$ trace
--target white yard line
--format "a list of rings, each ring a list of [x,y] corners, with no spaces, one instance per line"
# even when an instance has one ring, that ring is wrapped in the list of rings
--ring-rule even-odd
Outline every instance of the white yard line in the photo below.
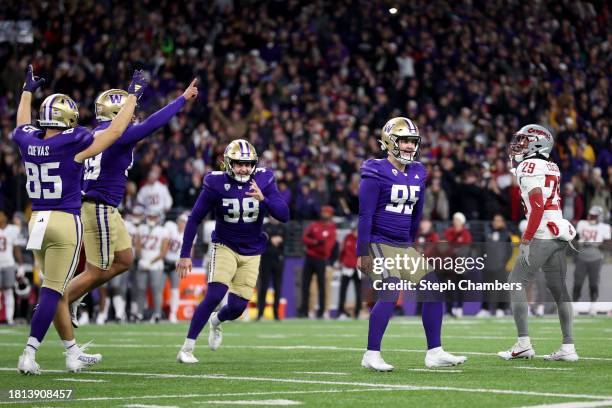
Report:
[[[319,372],[299,371],[294,371],[293,373],[299,374],[318,375],[340,375],[344,376],[345,375],[349,375],[348,373],[342,372]]]
[[[421,386],[411,385],[340,381],[309,380],[303,379],[237,376],[224,376],[200,374],[181,374],[122,372],[104,371],[85,371],[80,375],[101,375],[137,377],[199,379],[214,379],[226,381],[228,380],[252,382],[263,382],[293,384],[307,384],[360,387],[380,389],[384,388],[388,389],[420,391],[426,390],[439,391],[451,391],[473,393],[481,393],[507,395],[520,395],[579,399],[608,400],[612,400],[612,395],[573,394],[569,393],[561,393],[534,391],[498,389],[443,386]],[[0,367],[0,371],[14,371],[14,367]],[[44,372],[53,373],[64,373],[60,370],[43,370]],[[117,399],[123,399],[126,397],[121,397]],[[0,402],[0,405],[5,403]]]
[[[464,370],[452,369],[446,369],[442,368],[438,369],[426,369],[420,368],[422,369],[417,368],[413,368],[411,369],[407,369],[407,371],[424,372],[446,373],[462,373],[463,371]]]
[[[356,347],[321,346],[305,345],[255,345],[251,346],[231,345],[223,345],[223,348],[234,349],[253,349],[276,350],[285,350],[289,351],[296,350],[347,351],[356,351],[363,352],[364,348]],[[92,348],[149,348],[174,348],[178,350],[182,344],[170,345],[172,344],[111,344],[93,343]],[[499,358],[495,352],[485,352],[463,351],[450,350],[455,354],[459,354],[485,356]],[[388,352],[413,353],[418,353],[422,354],[426,351],[422,349],[384,349]],[[580,360],[605,361],[612,361],[612,357],[586,357],[580,356]],[[15,347],[23,347],[23,343],[9,342],[0,342],[0,346]],[[537,359],[546,355],[536,355]]]

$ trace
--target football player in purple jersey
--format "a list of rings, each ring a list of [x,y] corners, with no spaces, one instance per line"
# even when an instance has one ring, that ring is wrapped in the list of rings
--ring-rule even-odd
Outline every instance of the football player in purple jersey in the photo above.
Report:
[[[386,123],[381,132],[381,148],[388,153],[387,159],[369,160],[364,163],[361,169],[361,180],[359,192],[359,213],[357,253],[358,257],[358,268],[369,275],[374,282],[397,283],[405,276],[400,265],[376,271],[373,259],[381,261],[402,257],[418,255],[411,247],[415,241],[422,213],[427,172],[424,166],[416,160],[421,139],[417,126],[411,119],[397,116]],[[370,316],[367,349],[362,360],[363,367],[379,371],[390,371],[394,368],[383,360],[380,352],[382,339],[399,295],[399,290],[382,290]],[[429,301],[423,303],[422,319],[427,339],[428,349],[425,360],[426,367],[437,367],[455,365],[465,362],[465,357],[453,355],[444,351],[441,346],[441,329],[443,314],[443,301]]]
[[[127,181],[128,172],[133,162],[133,151],[137,143],[168,123],[181,109],[187,101],[195,99],[198,94],[197,79],[194,79],[182,95],[140,123],[136,124],[129,124],[118,140],[104,151],[86,160],[82,189],[83,197],[82,211],[83,237],[87,263],[85,271],[71,281],[67,293],[73,309],[72,317],[58,313],[54,322],[62,339],[74,337],[73,326],[77,327],[76,310],[81,298],[88,292],[103,285],[114,277],[128,270],[134,259],[132,248],[132,241],[124,222],[117,208],[123,198]],[[95,104],[96,119],[98,124],[94,131],[94,136],[108,128],[128,98],[128,93],[120,89],[112,89],[101,93],[97,98]]]
[[[209,347],[215,351],[222,342],[221,322],[239,318],[244,311],[256,285],[259,272],[260,255],[264,252],[268,239],[261,229],[266,212],[283,223],[289,220],[289,208],[277,188],[272,170],[264,168],[257,168],[258,157],[255,148],[246,140],[238,139],[231,142],[226,148],[224,154],[224,171],[215,171],[206,175],[204,179],[202,190],[190,215],[184,232],[180,258],[177,264],[177,271],[182,278],[191,271],[191,250],[198,226],[209,211],[214,210],[216,219],[215,229],[212,235],[213,248],[208,275],[208,289],[204,299],[198,306],[192,318],[187,337],[177,356],[177,361],[183,363],[198,363],[193,353],[197,337],[210,319]],[[229,289],[228,302],[219,312],[212,313],[223,299]]]
[[[77,267],[83,232],[80,216],[81,204],[81,181],[83,173],[83,161],[98,154],[108,147],[123,133],[133,114],[137,100],[148,83],[140,70],[135,72],[129,89],[126,103],[108,128],[94,136],[91,131],[78,125],[78,109],[76,104],[69,96],[62,94],[52,94],[43,101],[40,108],[39,127],[31,126],[31,112],[32,94],[45,80],[33,76],[33,68],[29,65],[17,115],[17,127],[13,133],[13,139],[18,145],[27,175],[26,188],[32,203],[33,212],[29,225],[30,236],[27,248],[33,250],[36,260],[44,275],[39,301],[31,321],[30,335],[23,353],[19,358],[18,369],[23,374],[40,374],[40,368],[35,360],[36,352],[40,346],[57,310],[64,310],[65,316],[69,314],[65,290]],[[65,341],[67,369],[75,372],[100,361],[102,356],[83,353],[86,347],[79,347],[73,337]]]

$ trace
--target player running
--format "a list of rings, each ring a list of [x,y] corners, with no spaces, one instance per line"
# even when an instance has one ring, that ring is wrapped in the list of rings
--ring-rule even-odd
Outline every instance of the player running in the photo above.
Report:
[[[40,368],[34,358],[57,311],[63,308],[64,314],[68,315],[67,297],[64,292],[77,267],[83,231],[80,217],[81,203],[80,189],[83,172],[83,160],[97,155],[114,142],[123,133],[133,114],[137,100],[146,86],[146,80],[141,71],[135,71],[124,106],[106,129],[94,136],[88,129],[77,125],[79,115],[77,105],[69,96],[62,94],[52,94],[45,99],[40,107],[39,128],[31,126],[31,110],[32,94],[45,80],[33,76],[32,66],[29,66],[17,114],[17,127],[13,134],[13,139],[18,145],[27,174],[26,188],[32,203],[33,212],[29,225],[30,237],[26,248],[33,250],[35,257],[43,272],[44,279],[36,309],[32,318],[30,335],[23,353],[19,358],[18,369],[23,374],[40,374]],[[67,368],[71,371],[76,371],[100,361],[102,356],[85,354],[72,337],[64,340]]]
[[[117,207],[121,202],[126,188],[128,171],[133,163],[133,150],[138,142],[168,123],[180,111],[186,101],[195,99],[198,94],[195,78],[182,95],[155,113],[139,124],[130,124],[117,141],[104,151],[88,159],[85,163],[85,171],[83,181],[83,204],[82,209],[84,233],[83,237],[87,263],[85,271],[72,280],[68,289],[69,300],[75,309],[72,315],[76,315],[77,300],[95,288],[103,285],[114,277],[128,270],[134,259],[132,247],[132,240]],[[94,130],[94,135],[108,128],[126,101],[129,94],[122,89],[111,89],[100,94],[96,99],[95,108],[98,125]],[[55,319],[55,324],[62,339],[74,337],[72,325],[77,326],[75,316],[70,321],[70,315],[60,314]]]
[[[176,268],[176,264],[180,258],[180,254],[183,234],[188,218],[188,214],[184,213],[177,218],[176,222],[170,221],[166,222],[165,227],[168,232],[168,249],[164,261],[164,271],[170,281],[170,311],[168,319],[171,323],[178,323],[177,316],[180,298],[179,286],[180,280]]]
[[[256,168],[258,157],[255,148],[246,140],[238,139],[231,142],[226,148],[224,154],[224,171],[215,171],[205,176],[202,190],[188,219],[183,238],[181,257],[177,265],[177,271],[181,279],[191,271],[192,264],[190,254],[198,226],[209,211],[215,210],[216,222],[212,237],[213,247],[208,276],[208,289],[204,299],[195,310],[186,339],[177,356],[177,361],[183,363],[197,363],[198,359],[193,354],[197,337],[210,318],[209,347],[215,351],[222,342],[221,322],[239,318],[244,311],[256,285],[259,272],[260,256],[265,250],[267,239],[262,230],[263,219],[267,212],[273,217],[282,222],[289,221],[289,208],[277,189],[273,173],[270,169]],[[228,303],[217,313],[212,313],[224,297],[229,288]]]
[[[527,227],[521,239],[520,254],[507,281],[511,283],[520,283],[523,289],[511,291],[512,310],[518,333],[518,341],[511,349],[497,353],[500,357],[506,360],[521,358],[532,359],[535,355],[528,332],[528,306],[525,288],[541,267],[544,274],[546,284],[556,303],[563,336],[562,344],[559,350],[544,357],[545,360],[577,361],[579,357],[576,352],[572,335],[572,304],[566,285],[566,251],[568,244],[576,233],[572,225],[561,216],[559,187],[560,173],[557,164],[547,161],[555,141],[550,131],[543,126],[531,124],[523,127],[516,133],[509,147],[509,153],[513,166],[517,164],[515,171],[527,215]]]
[[[386,123],[381,132],[381,148],[388,153],[387,159],[367,160],[361,168],[361,180],[359,194],[359,215],[357,252],[359,270],[369,274],[373,281],[398,282],[402,276],[397,268],[383,271],[382,276],[373,272],[373,258],[394,258],[398,255],[411,254],[410,247],[415,241],[423,208],[426,177],[426,168],[416,160],[421,138],[416,124],[408,118],[396,117]],[[363,367],[379,371],[391,371],[394,367],[383,360],[380,352],[382,339],[388,323],[392,315],[399,291],[383,291],[371,312],[369,323],[368,346],[361,363]],[[422,320],[426,335],[428,348],[425,359],[425,366],[430,367],[452,366],[466,362],[466,357],[453,355],[444,351],[441,346],[441,330],[443,315],[443,301],[429,301],[423,303]]]

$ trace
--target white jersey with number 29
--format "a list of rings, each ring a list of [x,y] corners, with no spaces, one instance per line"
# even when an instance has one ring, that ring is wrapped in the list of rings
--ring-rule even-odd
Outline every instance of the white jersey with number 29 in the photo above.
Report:
[[[532,210],[529,198],[529,192],[536,188],[541,188],[544,205],[544,213],[541,222],[533,238],[542,239],[556,239],[547,226],[548,221],[555,221],[563,219],[560,204],[560,196],[559,187],[561,174],[558,167],[555,163],[540,159],[528,159],[521,162],[517,168],[516,175],[521,193],[521,197],[526,209],[528,220]]]

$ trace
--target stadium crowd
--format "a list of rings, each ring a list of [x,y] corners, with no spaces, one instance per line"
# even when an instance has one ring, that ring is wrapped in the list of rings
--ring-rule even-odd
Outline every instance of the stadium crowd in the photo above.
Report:
[[[199,77],[199,100],[185,107],[165,128],[142,142],[136,149],[123,208],[128,213],[137,205],[139,190],[147,184],[160,183],[168,188],[175,211],[190,210],[199,192],[203,175],[220,167],[224,147],[234,138],[246,138],[258,149],[261,165],[275,169],[279,189],[289,202],[293,220],[317,219],[323,206],[331,205],[336,216],[356,216],[358,209],[359,168],[365,159],[381,154],[375,137],[388,117],[408,116],[418,124],[422,137],[420,160],[427,166],[429,178],[424,217],[434,221],[448,221],[455,212],[462,212],[468,220],[492,220],[496,213],[515,223],[523,218],[519,190],[508,166],[507,145],[513,133],[525,123],[536,122],[551,127],[557,139],[553,155],[562,172],[563,216],[574,221],[584,219],[590,207],[600,205],[609,218],[612,176],[611,93],[612,38],[609,3],[596,1],[416,1],[400,3],[397,13],[390,13],[387,1],[213,1],[147,1],[127,3],[114,0],[98,2],[22,2],[9,0],[0,11],[0,176],[0,206],[10,214],[28,212],[25,173],[10,137],[27,63],[48,82],[34,97],[35,107],[51,92],[70,94],[79,104],[80,123],[91,127],[95,123],[94,100],[102,90],[127,86],[131,70],[145,69],[153,80],[140,101],[136,120],[140,120],[180,95],[192,78]],[[31,21],[31,27],[15,25],[17,21]]]
[[[406,115],[417,121],[423,137],[421,159],[429,168],[428,208],[425,215],[433,220],[446,219],[459,210],[469,218],[490,220],[498,212],[517,222],[522,216],[518,191],[508,170],[506,147],[513,132],[528,121],[542,123],[554,129],[557,141],[554,157],[562,169],[563,194],[572,219],[579,220],[593,204],[610,210],[609,190],[612,170],[610,83],[609,71],[612,39],[607,23],[611,12],[606,2],[547,1],[538,3],[418,1],[400,5],[397,14],[390,14],[384,2],[301,2],[297,1],[237,2],[219,0],[212,7],[205,1],[169,2],[66,2],[63,10],[46,2],[10,2],[0,13],[3,21],[32,20],[32,43],[1,43],[0,112],[2,147],[0,162],[2,205],[12,211],[26,209],[25,175],[10,137],[26,64],[30,62],[48,83],[36,97],[35,105],[51,92],[66,92],[79,103],[82,125],[94,123],[93,102],[99,91],[127,85],[129,71],[144,67],[154,79],[138,106],[141,118],[178,96],[194,76],[200,77],[201,96],[162,131],[144,141],[137,150],[127,200],[136,194],[154,163],[161,166],[163,182],[168,185],[176,207],[189,209],[197,196],[203,174],[218,167],[223,149],[232,138],[245,137],[257,147],[263,165],[276,169],[279,186],[291,204],[293,219],[315,219],[322,205],[333,205],[337,216],[357,213],[358,170],[363,159],[379,154],[375,135],[390,116]]]

